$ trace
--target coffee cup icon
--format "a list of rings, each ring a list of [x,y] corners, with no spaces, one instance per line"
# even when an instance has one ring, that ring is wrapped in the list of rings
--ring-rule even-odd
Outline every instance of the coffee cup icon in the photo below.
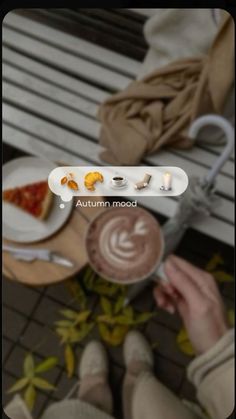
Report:
[[[112,178],[111,182],[112,186],[119,188],[120,187],[124,186],[126,184],[127,180],[126,178],[120,175],[116,175]]]

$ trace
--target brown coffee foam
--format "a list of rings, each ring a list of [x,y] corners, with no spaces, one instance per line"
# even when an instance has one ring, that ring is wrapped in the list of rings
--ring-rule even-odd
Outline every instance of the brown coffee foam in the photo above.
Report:
[[[163,247],[163,242],[161,230],[159,224],[151,214],[145,210],[140,208],[111,208],[99,215],[89,227],[86,242],[89,260],[91,264],[98,273],[108,279],[115,282],[129,283],[141,279],[150,274],[155,267],[161,256]]]

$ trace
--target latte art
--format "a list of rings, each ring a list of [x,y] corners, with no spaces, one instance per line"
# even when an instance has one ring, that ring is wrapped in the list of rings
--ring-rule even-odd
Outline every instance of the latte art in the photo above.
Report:
[[[148,232],[148,226],[145,227],[145,220],[137,220],[134,226],[130,222],[130,220],[123,216],[124,217],[117,217],[109,221],[102,230],[99,240],[99,245],[100,251],[104,258],[109,261],[118,268],[124,269],[124,263],[129,269],[136,264],[136,258],[140,257],[145,258],[145,254],[148,250],[143,243],[143,238]]]
[[[137,277],[146,277],[155,266],[161,254],[162,248],[162,238],[159,225],[156,221],[149,213],[142,209],[138,208],[119,208],[108,210],[101,214],[91,225],[88,232],[86,241],[88,254],[91,263],[95,270],[108,279],[115,281],[131,282],[137,279]]]

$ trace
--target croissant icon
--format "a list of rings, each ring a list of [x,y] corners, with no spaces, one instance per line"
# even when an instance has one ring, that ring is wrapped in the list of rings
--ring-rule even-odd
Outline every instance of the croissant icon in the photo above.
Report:
[[[85,175],[84,182],[85,187],[90,191],[95,191],[95,183],[99,181],[99,182],[103,182],[104,179],[102,174],[98,172],[89,172],[89,173]]]

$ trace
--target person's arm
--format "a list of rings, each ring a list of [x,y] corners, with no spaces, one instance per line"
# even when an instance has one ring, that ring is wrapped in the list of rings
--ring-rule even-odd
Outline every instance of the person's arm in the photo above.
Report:
[[[180,314],[188,333],[189,337],[198,356],[191,362],[188,368],[188,377],[196,387],[197,391],[197,396],[200,402],[213,419],[225,419],[231,414],[234,408],[234,332],[229,327],[223,302],[213,277],[208,273],[175,256],[170,256],[165,264],[165,270],[170,282],[154,288],[154,296],[158,305],[162,308],[173,313],[176,309]]]

